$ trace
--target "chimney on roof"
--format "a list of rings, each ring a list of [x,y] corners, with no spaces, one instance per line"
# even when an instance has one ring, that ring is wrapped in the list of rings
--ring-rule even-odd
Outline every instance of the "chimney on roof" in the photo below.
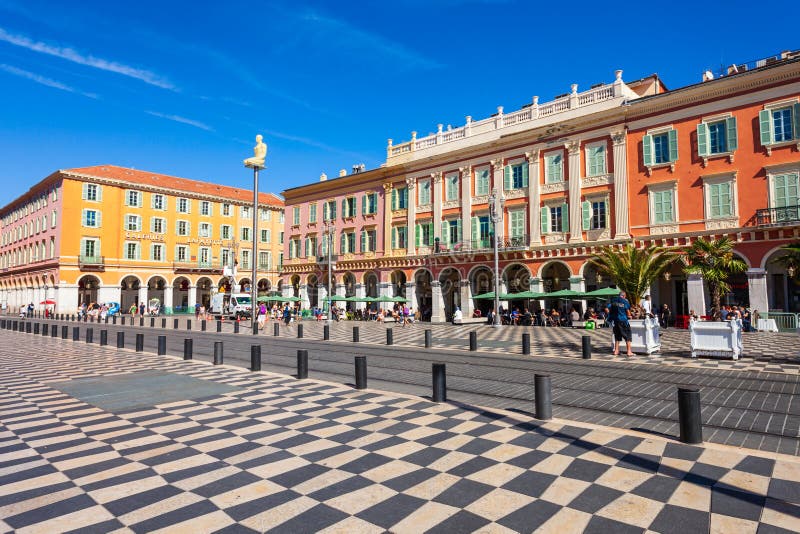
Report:
[[[339,172],[339,177],[343,177],[346,176],[346,171],[345,169],[341,169]]]
[[[365,169],[365,164],[361,163],[362,164],[353,165],[352,170],[352,174],[356,174],[364,171]]]
[[[703,74],[702,79],[703,83],[714,79],[714,75],[713,74],[710,70],[706,70]]]
[[[322,182],[327,180],[327,176],[324,172],[322,173],[321,174],[319,178],[319,181]]]

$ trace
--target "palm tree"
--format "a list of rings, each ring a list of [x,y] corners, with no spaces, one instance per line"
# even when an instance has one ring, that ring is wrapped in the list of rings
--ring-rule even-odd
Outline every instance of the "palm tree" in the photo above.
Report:
[[[712,301],[712,317],[718,318],[722,297],[731,290],[727,281],[732,274],[742,273],[747,270],[747,264],[736,256],[733,251],[734,245],[733,241],[727,237],[714,240],[699,238],[685,249],[688,264],[685,268],[685,272],[692,274],[700,274],[708,285]]]
[[[791,243],[781,247],[786,253],[772,260],[771,263],[779,264],[786,268],[789,277],[795,280],[800,279],[800,242],[796,243]]]
[[[601,273],[613,279],[620,290],[625,292],[633,305],[637,305],[640,299],[663,272],[667,270],[679,256],[675,253],[654,245],[641,249],[629,244],[621,251],[609,246],[603,247],[597,254],[590,259],[590,263]]]

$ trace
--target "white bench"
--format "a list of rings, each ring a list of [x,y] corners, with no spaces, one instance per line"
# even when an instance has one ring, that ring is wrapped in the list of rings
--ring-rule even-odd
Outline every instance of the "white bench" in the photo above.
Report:
[[[737,319],[729,321],[691,321],[689,326],[691,347],[691,357],[695,358],[699,355],[729,357],[737,361],[743,350],[741,321]]]
[[[657,319],[653,318],[635,319],[629,320],[631,331],[631,352],[636,353],[650,354],[660,351],[659,325]],[[614,341],[613,328],[612,330],[612,348]],[[626,350],[621,345],[620,352]],[[623,340],[620,345],[624,344]]]

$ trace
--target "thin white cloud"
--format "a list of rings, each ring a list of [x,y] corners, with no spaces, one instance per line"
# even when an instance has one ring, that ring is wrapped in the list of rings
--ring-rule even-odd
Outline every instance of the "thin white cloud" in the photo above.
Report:
[[[38,74],[5,64],[0,64],[0,69],[8,73],[34,82],[45,86],[72,93],[81,95],[93,99],[97,99],[98,95],[81,91],[61,82],[45,77]]]
[[[34,40],[22,35],[12,34],[0,27],[0,40],[32,51],[56,57],[82,65],[91,67],[136,79],[153,86],[174,91],[178,90],[171,81],[150,71],[137,68],[114,61],[107,60],[90,55],[83,54],[71,48],[57,46]]]
[[[152,111],[147,110],[146,113],[153,116],[176,122],[184,124],[207,131],[214,131],[214,129],[202,122],[180,116],[176,115],[168,114]]]

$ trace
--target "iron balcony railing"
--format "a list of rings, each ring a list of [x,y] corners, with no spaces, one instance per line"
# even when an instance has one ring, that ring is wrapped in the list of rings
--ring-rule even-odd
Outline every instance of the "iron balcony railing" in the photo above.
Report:
[[[202,261],[194,261],[192,262],[173,262],[173,269],[177,272],[210,272],[214,273],[218,272],[222,273],[223,267],[221,264],[216,265],[212,262]]]
[[[103,270],[105,262],[103,256],[94,256],[80,255],[78,259],[79,261],[79,269],[84,270]]]
[[[443,254],[455,252],[483,250],[491,250],[494,246],[494,237],[490,237],[476,240],[466,240],[456,243],[440,244],[438,249],[435,253]],[[505,236],[498,239],[498,250],[528,249],[530,243],[528,234],[524,234],[519,236]]]
[[[776,207],[756,210],[756,222],[758,226],[770,226],[791,225],[800,222],[800,206],[788,206],[784,207]]]

